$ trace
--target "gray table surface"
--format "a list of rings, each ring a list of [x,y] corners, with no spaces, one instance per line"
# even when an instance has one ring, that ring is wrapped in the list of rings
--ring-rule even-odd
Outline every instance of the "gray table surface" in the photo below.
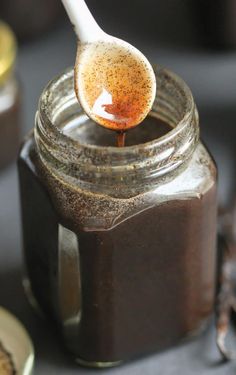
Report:
[[[193,92],[200,111],[203,135],[219,165],[220,179],[219,198],[222,203],[226,203],[234,190],[234,175],[236,155],[235,151],[236,93],[236,53],[231,52],[226,54],[175,50],[161,47],[156,44],[148,44],[141,40],[137,41],[130,36],[129,40],[142,50],[153,61],[170,68],[179,74],[187,81]],[[21,268],[22,262],[18,195],[17,174],[14,165],[0,173],[0,304],[14,313],[26,326],[34,342],[36,352],[35,375],[50,374],[92,374],[98,371],[77,367],[65,353],[59,340],[50,329],[46,321],[41,320],[33,314],[26,301],[21,284]],[[24,110],[23,133],[31,129],[33,125],[35,112],[39,95],[47,81],[59,73],[66,67],[72,65],[74,60],[76,44],[72,32],[69,28],[65,27],[33,43],[22,46],[19,52],[18,69],[24,88]],[[236,363],[219,364],[220,357],[216,349],[214,341],[215,332],[212,324],[205,333],[197,339],[161,353],[125,365],[108,371],[100,371],[101,374],[107,372],[118,375],[126,374],[167,375],[187,374],[185,375],[235,374],[236,368]]]

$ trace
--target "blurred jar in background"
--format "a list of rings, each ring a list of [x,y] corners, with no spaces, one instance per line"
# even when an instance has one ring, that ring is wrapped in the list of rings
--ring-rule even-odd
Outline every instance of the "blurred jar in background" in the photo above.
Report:
[[[196,20],[196,25],[199,29],[203,44],[209,47],[221,48],[225,48],[236,47],[236,0],[194,0],[194,8]]]
[[[60,18],[63,13],[62,10],[61,0],[0,0],[0,16],[4,21],[8,22],[16,34],[19,40],[31,39],[36,36],[40,36],[43,32],[48,30],[53,27]]]
[[[16,41],[13,33],[6,23],[0,22],[0,168],[4,167],[14,160],[18,151],[20,127],[20,107],[21,102],[20,87],[14,72],[14,67],[16,55]]]
[[[121,0],[117,1],[103,0],[86,0],[87,3],[98,22],[108,33],[121,37],[132,37],[136,40],[141,39],[148,39],[158,44],[170,44],[174,46],[179,44],[186,45],[192,45],[195,41],[195,35],[194,24],[192,16],[192,6],[191,2],[196,0],[180,0],[176,1],[172,0]]]
[[[192,48],[207,47],[213,48],[232,47],[236,46],[236,0],[141,0],[121,0],[117,1],[103,0],[87,0],[87,3],[99,22],[107,32],[123,37],[134,37],[135,40],[142,38],[155,41],[159,45],[180,46],[186,46]]]

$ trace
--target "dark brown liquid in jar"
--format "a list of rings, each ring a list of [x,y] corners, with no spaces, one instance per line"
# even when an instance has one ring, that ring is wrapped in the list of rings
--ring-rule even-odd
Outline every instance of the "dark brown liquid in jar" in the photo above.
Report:
[[[137,213],[112,228],[96,230],[77,229],[80,256],[83,312],[77,340],[71,350],[75,355],[88,361],[112,361],[125,360],[171,346],[186,335],[196,331],[211,314],[214,299],[215,225],[216,198],[214,186],[201,198],[175,199]],[[55,319],[58,308],[52,297],[58,294],[57,274],[53,271],[57,269],[58,239],[58,224],[62,224],[70,230],[81,225],[74,217],[69,218],[61,214],[53,202],[54,192],[64,190],[64,200],[59,203],[74,206],[73,210],[83,218],[83,199],[67,185],[63,186],[59,181],[45,171],[36,153],[34,142],[31,136],[25,144],[19,160],[22,210],[24,221],[24,249],[27,268],[33,292],[44,312]],[[69,306],[73,305],[74,290],[67,291]]]
[[[81,118],[78,118],[78,123],[73,119],[72,125],[69,121],[69,124],[62,129],[63,134],[83,144],[109,147],[115,145],[114,135],[113,131],[106,129],[107,128],[97,126],[97,124],[89,118],[85,119],[81,125]],[[126,142],[126,146],[133,146],[152,141],[163,136],[173,129],[170,125],[156,117],[149,114],[142,122],[138,127],[131,129],[127,138]]]

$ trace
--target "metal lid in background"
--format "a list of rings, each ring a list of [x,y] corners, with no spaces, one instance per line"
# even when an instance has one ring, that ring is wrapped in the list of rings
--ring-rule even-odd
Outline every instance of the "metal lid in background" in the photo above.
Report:
[[[4,364],[5,368],[9,369],[9,373],[5,371],[4,375],[10,374],[25,375],[31,375],[32,373],[34,361],[34,350],[32,342],[26,330],[20,322],[19,320],[6,310],[0,306],[0,371],[1,369],[1,359]]]
[[[0,22],[0,85],[4,83],[7,79],[11,73],[13,69],[16,57],[17,47],[15,36],[13,32],[7,24],[1,21]]]

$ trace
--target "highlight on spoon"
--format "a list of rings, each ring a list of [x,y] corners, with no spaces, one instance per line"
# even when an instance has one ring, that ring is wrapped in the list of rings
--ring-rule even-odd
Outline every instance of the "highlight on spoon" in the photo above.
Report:
[[[125,131],[138,125],[144,119],[151,109],[155,97],[156,87],[155,75],[149,62],[141,52],[131,45],[119,39],[108,36],[107,40],[98,41],[91,43],[79,44],[75,66],[75,89],[77,97],[88,116],[101,125],[107,128],[118,131]]]

